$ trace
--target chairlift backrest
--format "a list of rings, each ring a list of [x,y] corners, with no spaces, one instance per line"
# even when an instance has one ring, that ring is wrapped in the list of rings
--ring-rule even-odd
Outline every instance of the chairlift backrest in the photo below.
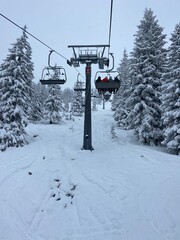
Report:
[[[42,75],[40,80],[41,84],[47,84],[45,85],[52,84],[64,84],[67,80],[65,69],[61,67],[57,66],[55,67],[45,67],[42,72]]]

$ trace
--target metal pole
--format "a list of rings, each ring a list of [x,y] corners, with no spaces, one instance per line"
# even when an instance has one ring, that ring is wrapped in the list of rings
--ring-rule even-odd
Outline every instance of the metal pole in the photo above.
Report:
[[[105,100],[103,95],[103,109],[105,109]]]
[[[86,84],[85,101],[85,109],[84,126],[84,138],[83,145],[82,149],[85,150],[93,150],[92,143],[92,138],[91,121],[91,63],[88,63],[87,62],[85,71],[86,75]]]

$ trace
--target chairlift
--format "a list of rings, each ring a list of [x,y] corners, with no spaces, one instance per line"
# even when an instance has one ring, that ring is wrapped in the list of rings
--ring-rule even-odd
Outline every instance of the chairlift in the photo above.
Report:
[[[104,99],[107,101],[110,99],[111,95],[111,93],[107,92],[106,91],[103,95]]]
[[[45,67],[42,72],[42,75],[40,80],[41,84],[64,84],[66,81],[66,76],[65,69],[61,67]]]
[[[116,93],[120,87],[120,82],[118,74],[120,74],[116,71],[97,71],[95,75],[95,84],[97,91],[98,89],[99,94],[102,94],[106,92],[112,93]],[[113,78],[114,73],[115,75]]]
[[[48,66],[43,69],[42,72],[41,78],[40,80],[41,84],[47,85],[52,84],[64,84],[67,80],[66,72],[64,68],[61,66],[56,66],[58,65],[52,66],[51,66],[50,62],[50,58],[53,51],[54,50],[51,50],[48,57]]]
[[[112,65],[111,69],[105,70],[103,70],[96,72],[95,77],[95,84],[97,91],[98,89],[99,94],[104,94],[105,92],[109,92],[111,94],[112,92],[115,93],[117,92],[120,86],[119,74],[118,72],[113,70],[114,68],[114,58],[113,53],[109,53],[109,54],[112,58]],[[109,67],[109,62],[108,65]]]
[[[85,87],[85,83],[79,80],[80,73],[78,73],[77,78],[77,80],[74,86],[74,91],[85,91],[86,90]]]

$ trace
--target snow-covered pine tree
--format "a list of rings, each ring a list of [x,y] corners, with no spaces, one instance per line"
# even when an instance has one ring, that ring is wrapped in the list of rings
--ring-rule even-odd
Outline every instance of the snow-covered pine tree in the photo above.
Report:
[[[49,92],[48,94],[49,89],[46,85],[42,85],[39,81],[35,86],[35,93],[37,96],[37,98],[40,103],[41,109],[42,107],[42,113],[44,110],[44,104],[46,100],[48,97]]]
[[[62,92],[62,99],[65,104],[66,102],[70,104],[71,102],[72,104],[74,94],[73,90],[69,88],[65,88]]]
[[[92,105],[92,111],[97,111],[98,110],[97,105],[96,99],[93,98]]]
[[[98,109],[97,105],[101,103],[102,99],[97,90],[98,89],[92,88],[91,90],[92,96],[91,100],[92,98],[92,111],[97,111]]]
[[[163,92],[162,97],[162,103],[163,115],[162,117],[164,129],[164,139],[163,143],[170,151],[171,152],[175,154],[180,154],[180,23],[175,26],[175,29],[170,39],[171,40],[171,44],[169,48],[168,61],[168,71],[163,76],[163,84],[162,88]]]
[[[131,128],[135,129],[135,133],[138,137],[140,142],[149,144],[153,145],[158,144],[162,141],[162,134],[161,111],[160,91],[161,81],[161,77],[164,70],[164,65],[166,57],[166,51],[164,48],[166,35],[163,34],[163,28],[159,26],[158,21],[154,15],[152,9],[145,9],[144,16],[141,22],[135,35],[135,39],[134,46],[132,54],[131,73],[132,88],[130,97],[128,99],[127,103],[131,110],[130,114],[128,116],[128,120],[130,123]]]
[[[27,88],[24,75],[24,66],[23,62],[24,56],[24,48],[21,39],[17,39],[17,43],[13,44],[11,49],[9,49],[9,53],[3,63],[2,63],[0,68],[1,72],[0,76],[1,98],[1,106],[0,113],[1,117],[0,128],[0,148],[3,152],[7,147],[11,147],[15,146],[17,147],[22,146],[27,143],[26,139],[26,135],[25,128],[27,126],[26,115],[25,111],[28,101]]]
[[[71,111],[72,115],[77,116],[82,116],[84,111],[83,102],[83,98],[82,91],[77,90],[82,88],[81,82],[79,82],[77,81],[75,85],[76,92],[75,90],[73,100],[71,107]]]
[[[2,97],[2,93],[1,88],[2,90],[1,81],[1,80],[0,81],[0,113],[1,113],[2,109],[1,111],[2,107],[2,100],[1,102]],[[1,65],[0,67],[0,79],[1,79],[2,75]],[[0,115],[0,121],[2,121],[2,117],[1,114]]]
[[[69,103],[67,102],[64,103],[64,108],[65,112],[69,112]]]
[[[117,70],[119,74],[119,79],[121,76],[121,81],[128,78],[128,77],[125,76],[128,74],[128,67],[129,69],[128,64],[129,66],[128,55],[126,49],[124,49],[123,54],[123,56],[121,61],[117,69]],[[118,100],[120,96],[121,98],[120,93],[121,88],[122,90],[122,84],[121,82],[121,86],[117,93],[113,95],[112,105],[111,109],[114,111],[116,111],[117,106],[119,101]]]
[[[117,70],[119,73],[119,77],[121,84],[120,88],[116,94],[114,96],[112,104],[114,108],[115,112],[114,114],[114,118],[118,123],[119,126],[124,127],[127,125],[126,118],[129,112],[129,110],[126,105],[126,100],[128,96],[130,84],[130,78],[129,69],[130,63],[126,49],[125,49],[123,53],[123,57],[121,61]]]
[[[19,40],[18,38],[19,46],[20,50],[23,52],[19,53],[19,59],[21,66],[21,73],[23,80],[24,78],[25,86],[25,92],[27,100],[26,103],[25,109],[24,109],[27,115],[28,116],[26,117],[31,119],[32,108],[31,110],[32,97],[34,96],[33,90],[32,81],[34,77],[33,72],[34,68],[34,64],[32,61],[32,49],[28,41],[28,38],[26,32],[28,27],[24,26],[23,33]]]
[[[58,85],[50,85],[49,87],[48,96],[46,100],[45,101],[44,106],[45,110],[44,115],[45,115],[45,119],[48,119],[50,124],[59,122],[60,121],[62,117],[61,118],[61,114],[63,111],[63,106],[61,98],[61,87]]]
[[[40,121],[43,117],[43,107],[44,103],[43,99],[47,99],[45,98],[44,97],[44,93],[39,90],[42,88],[39,88],[39,82],[38,84],[34,83],[32,85],[33,89],[31,99],[31,107],[29,113],[29,120],[33,122],[36,121]]]

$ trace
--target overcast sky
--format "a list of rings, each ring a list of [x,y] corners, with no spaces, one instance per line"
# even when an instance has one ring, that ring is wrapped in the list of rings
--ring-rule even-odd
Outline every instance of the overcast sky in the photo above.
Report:
[[[108,44],[109,26],[109,17],[111,0],[24,0],[1,0],[0,5],[0,12],[22,27],[26,24],[29,32],[70,60],[72,56],[72,50],[68,48],[68,45],[83,44]],[[145,8],[151,8],[156,16],[160,24],[163,28],[168,40],[171,34],[174,30],[176,24],[180,22],[180,0],[114,0],[111,42],[111,52],[114,52],[116,68],[121,59],[125,47],[129,53],[133,47],[134,35],[140,22],[143,17]],[[0,51],[0,63],[7,57],[8,50],[11,46],[22,33],[22,31],[12,24],[0,16],[0,25],[1,37],[0,42],[1,46]],[[34,73],[35,77],[34,81],[37,82],[40,78],[43,67],[47,65],[47,57],[50,50],[28,35],[28,40],[31,45],[33,53],[33,59],[35,71]],[[68,80],[65,87],[72,87],[77,79],[77,73],[75,69],[67,65],[65,60],[54,53],[52,57],[52,62],[62,66],[66,69]],[[93,72],[92,81],[93,83],[94,74],[98,66],[92,65]],[[78,69],[84,76],[84,64]]]

